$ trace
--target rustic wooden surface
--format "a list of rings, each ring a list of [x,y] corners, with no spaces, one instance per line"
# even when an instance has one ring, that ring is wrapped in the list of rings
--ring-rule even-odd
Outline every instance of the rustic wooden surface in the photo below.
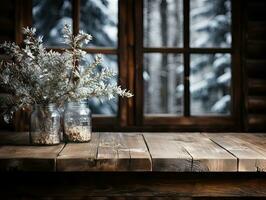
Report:
[[[0,133],[0,171],[56,171],[56,159],[59,153],[63,148],[65,144],[61,144],[54,146],[29,146],[29,137],[27,132],[13,133]]]
[[[215,142],[228,151],[233,155],[238,158],[238,170],[241,171],[265,171],[266,167],[266,154],[263,155],[258,149],[256,146],[256,143],[249,143],[251,142],[246,139],[246,137],[241,136],[237,136],[236,132],[231,134],[225,134],[221,135],[213,134],[207,134],[208,138],[209,137]],[[257,140],[256,135],[250,135],[253,138],[251,139],[255,141]]]
[[[188,133],[184,135],[182,133],[178,134],[173,134],[175,138],[175,140],[181,143],[188,152],[189,152],[193,159],[192,166],[192,171],[206,172],[211,171],[226,171],[237,171],[237,158],[218,145],[214,143],[208,138],[201,134],[197,133]]]
[[[148,145],[152,160],[152,167],[153,171],[191,171],[191,167],[192,159],[191,155],[187,152],[185,148],[177,142],[174,139],[171,134],[161,134],[145,133],[144,136],[146,141]]]
[[[266,134],[242,133],[138,133],[116,133],[112,132],[96,133],[92,133],[92,140],[88,143],[70,143],[51,146],[29,146],[28,132],[14,133],[8,133],[2,132],[0,135],[0,171],[68,171],[72,172],[101,171],[148,171],[161,172],[165,171],[170,172],[231,172],[244,171],[248,172],[261,171],[265,171],[266,167]]]

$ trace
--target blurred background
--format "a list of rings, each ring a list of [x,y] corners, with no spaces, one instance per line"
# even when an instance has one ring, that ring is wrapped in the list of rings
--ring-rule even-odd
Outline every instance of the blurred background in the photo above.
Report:
[[[93,60],[96,54],[102,54],[103,61],[99,69],[103,66],[111,68],[119,74],[111,82],[116,82],[129,89],[136,95],[131,99],[123,99],[116,98],[110,101],[105,99],[89,99],[88,102],[94,115],[93,120],[94,126],[102,130],[160,130],[203,131],[207,130],[218,131],[255,131],[266,130],[266,58],[265,54],[266,46],[265,38],[266,28],[266,1],[262,0],[126,0],[12,0],[4,2],[0,9],[0,41],[10,40],[20,43],[22,39],[21,26],[33,26],[37,28],[37,34],[42,35],[47,48],[59,50],[66,48],[60,39],[62,26],[67,23],[73,26],[74,34],[81,30],[93,35],[93,41],[84,49],[88,54],[82,62],[84,67]],[[24,114],[19,113],[16,124],[25,124]],[[6,59],[4,55],[0,54],[1,59]]]

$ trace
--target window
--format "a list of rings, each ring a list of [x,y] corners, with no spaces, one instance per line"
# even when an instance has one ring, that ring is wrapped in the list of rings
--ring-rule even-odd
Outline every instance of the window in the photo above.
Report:
[[[197,0],[185,1],[186,12],[183,11],[183,1],[179,0],[144,0],[144,56],[143,70],[144,84],[144,108],[145,114],[167,114],[179,116],[208,115],[230,115],[231,55],[231,4],[230,0],[217,0],[213,1],[207,0]]]
[[[103,53],[104,61],[103,65],[111,67],[120,74],[115,81],[133,91],[134,97],[130,99],[119,99],[101,102],[96,99],[91,99],[90,104],[94,114],[93,119],[94,127],[98,130],[192,130],[217,130],[221,129],[235,130],[239,127],[240,109],[237,105],[239,98],[239,79],[240,75],[238,38],[239,34],[238,12],[237,3],[231,0],[95,0],[33,0],[31,5],[32,11],[31,22],[37,29],[38,34],[45,35],[44,41],[48,48],[54,49],[59,51],[63,48],[62,41],[58,40],[61,28],[65,22],[73,25],[73,33],[83,30],[93,35],[94,39],[91,45],[84,49],[88,52],[88,60],[92,59],[92,54]]]
[[[139,89],[143,88],[143,94],[140,101],[144,104],[141,113],[143,124],[163,127],[163,125],[169,126],[173,125],[178,129],[182,130],[186,127],[204,130],[211,126],[215,129],[219,126],[225,127],[233,125],[229,120],[235,118],[236,110],[234,103],[237,94],[234,89],[236,85],[232,76],[237,70],[235,52],[235,28],[232,23],[232,0],[143,0],[143,42],[141,46],[141,51],[142,63],[139,63],[142,68],[143,75]]]

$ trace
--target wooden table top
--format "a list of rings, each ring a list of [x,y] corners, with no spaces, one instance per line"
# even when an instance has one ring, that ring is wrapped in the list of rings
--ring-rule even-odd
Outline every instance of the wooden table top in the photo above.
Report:
[[[266,134],[258,133],[163,133],[117,133],[111,132],[97,133],[93,133],[92,140],[88,143],[73,143],[61,144],[53,146],[30,146],[28,132],[0,132],[0,171],[148,171],[193,172],[210,172],[265,171],[266,167]]]

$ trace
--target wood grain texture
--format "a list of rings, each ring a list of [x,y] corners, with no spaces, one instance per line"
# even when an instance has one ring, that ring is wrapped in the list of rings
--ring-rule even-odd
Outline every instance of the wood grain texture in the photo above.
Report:
[[[125,133],[124,136],[126,143],[130,153],[130,171],[152,171],[152,163],[151,159],[150,154],[147,147],[142,134],[138,133]]]
[[[262,53],[265,49],[266,45],[265,34],[265,26],[266,21],[265,12],[266,5],[264,1],[258,0],[252,1],[243,1],[244,26],[242,31],[243,35],[243,59],[244,79],[243,83],[244,87],[244,109],[245,131],[266,131],[265,101],[266,93],[265,94],[266,89],[265,85],[266,77],[266,70],[265,66],[266,62],[266,56]]]
[[[101,171],[151,171],[151,159],[147,148],[142,135],[137,133],[100,133],[100,140],[98,149],[97,162],[97,169]]]
[[[249,79],[248,82],[248,88],[249,94],[253,95],[257,95],[264,94],[266,93],[266,80],[256,79]],[[266,73],[262,73],[265,75],[266,77]],[[265,62],[265,67],[266,65],[266,60]],[[266,69],[265,70],[266,72]]]
[[[248,105],[249,112],[252,113],[265,113],[266,109],[266,97],[254,96],[250,97],[249,97],[247,101]]]
[[[97,160],[97,170],[102,171],[116,171],[117,169],[118,152],[117,150],[119,146],[118,140],[117,139],[117,135],[114,133],[110,133],[106,132],[108,133],[100,133],[100,137],[99,142]]]
[[[178,144],[173,138],[174,137],[169,137],[169,134],[162,134],[156,133],[158,134],[150,133],[144,133],[144,137],[145,139],[151,155],[152,161],[152,170],[155,171],[175,171],[179,172],[186,171],[191,171],[192,163],[192,157],[191,157],[183,146]]]
[[[117,133],[113,132],[99,133],[93,133],[91,142],[85,143],[75,143],[61,144],[57,146],[30,146],[22,145],[28,143],[28,133],[10,133],[0,133],[0,169],[6,171],[10,170],[35,171],[52,171],[54,170],[61,171],[141,171],[196,172],[202,172],[253,171],[265,171],[266,165],[266,135],[262,134],[234,133],[202,133]]]
[[[266,155],[266,134],[264,133],[251,133],[253,134],[247,133],[237,133],[239,134],[234,134],[234,137],[236,137],[240,138],[249,143],[250,143],[249,148],[252,148],[264,155]]]
[[[201,172],[206,172],[210,171],[214,172],[225,171],[223,172],[232,171],[237,171],[237,158],[232,155],[222,148],[214,143],[209,139],[203,135],[198,133],[181,133],[177,134],[172,134],[176,141],[186,149],[193,159],[192,167],[192,171]]]
[[[65,144],[58,144],[60,145],[52,146],[0,146],[0,171],[55,171],[56,169],[56,158],[62,149],[64,145]]]
[[[259,152],[256,147],[252,144],[244,140],[241,136],[237,136],[237,133],[227,134],[213,134],[209,133],[211,134],[205,134],[205,135],[218,144],[224,148],[236,157],[238,158],[238,171],[265,171],[266,167],[266,156]]]
[[[64,148],[57,158],[57,171],[93,171],[97,170],[96,161],[99,142],[99,133],[92,133],[92,137],[90,142],[88,143],[68,143]]]
[[[192,157],[191,164],[191,169],[188,171],[237,171],[237,158],[232,155],[222,148],[214,143],[209,139],[202,135],[198,133],[173,133],[151,134],[144,134],[145,138],[150,151],[153,158],[153,162],[157,163],[159,160],[159,163],[162,162],[160,157],[164,158],[168,156],[168,157],[183,158],[182,165],[180,162],[176,168],[181,167],[180,168],[186,171],[188,170],[188,155]],[[172,170],[166,167],[165,167],[162,171]],[[170,158],[167,162],[171,163],[172,161]],[[155,154],[159,154],[160,151],[160,156]]]
[[[151,171],[151,161],[148,150],[141,134],[131,133],[117,133],[105,132],[103,133],[93,133],[92,140],[88,143],[68,143],[60,154],[57,159],[57,170],[60,171]]]

